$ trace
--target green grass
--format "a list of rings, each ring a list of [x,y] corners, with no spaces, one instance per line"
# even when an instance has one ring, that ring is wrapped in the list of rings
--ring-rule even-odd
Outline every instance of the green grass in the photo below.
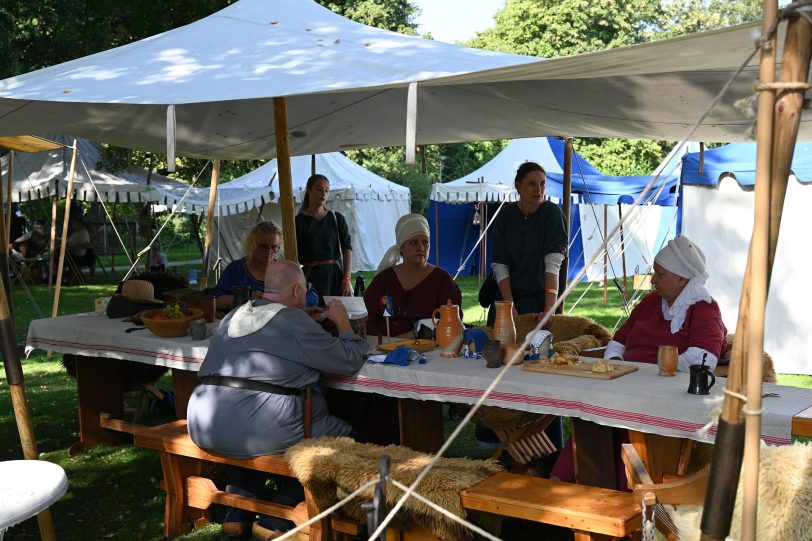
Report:
[[[164,498],[158,486],[162,476],[157,453],[128,446],[100,446],[73,458],[67,455],[67,448],[78,439],[77,401],[74,381],[65,373],[58,355],[49,360],[42,354],[23,360],[25,384],[39,450],[43,458],[61,465],[67,472],[70,484],[67,494],[51,508],[59,538],[63,540],[116,539],[161,540]],[[85,285],[62,288],[59,315],[93,310],[94,298],[111,294],[122,274],[108,276],[99,273]],[[53,293],[49,294],[45,285],[29,286],[30,295],[16,283],[12,288],[18,340],[23,342],[30,320],[39,317],[35,304],[45,317],[50,317]],[[604,304],[602,286],[596,283],[578,304],[573,314],[591,317],[611,329],[621,316],[618,291],[610,288],[608,302]],[[20,459],[22,454],[8,391],[0,391],[0,460]],[[483,324],[484,312],[475,302],[479,285],[477,278],[461,277],[458,281],[463,293],[465,322],[472,324]],[[475,445],[472,426],[466,426],[460,437],[449,450],[449,456],[488,457],[492,452]],[[550,539],[555,533],[534,530],[535,526],[506,525],[504,539],[524,539],[531,535],[539,539]],[[6,535],[8,541],[39,538],[36,521],[32,519],[11,529]],[[222,540],[219,525],[213,524],[182,538],[198,541]],[[812,387],[812,376],[782,375],[778,376],[780,384]],[[588,284],[579,284],[575,293],[565,305],[567,311],[587,288]],[[446,413],[445,430],[448,436],[457,424]],[[165,375],[158,385],[167,388],[171,386],[171,378]],[[161,418],[153,413],[145,422],[161,422]],[[374,273],[364,273],[368,285]],[[0,375],[0,389],[5,389],[5,379]]]

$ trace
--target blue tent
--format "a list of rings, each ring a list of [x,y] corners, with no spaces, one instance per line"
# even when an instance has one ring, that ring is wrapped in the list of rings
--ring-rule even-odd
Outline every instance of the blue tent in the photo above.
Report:
[[[736,143],[710,149],[704,151],[702,174],[699,173],[700,152],[687,153],[683,158],[681,180],[683,184],[692,185],[717,185],[720,179],[728,176],[736,179],[740,186],[753,186],[755,182],[756,143]],[[812,182],[812,142],[796,143],[791,166],[791,170],[801,183],[807,183]]]
[[[432,231],[430,262],[436,264],[439,255],[439,265],[454,275],[458,270],[463,274],[477,274],[480,258],[479,247],[467,261],[463,261],[479,239],[479,226],[472,223],[476,205],[467,203],[488,202],[488,217],[493,216],[501,201],[516,201],[516,193],[513,184],[516,169],[522,162],[535,161],[543,166],[547,173],[546,195],[558,203],[563,195],[564,140],[549,137],[514,140],[492,160],[475,171],[455,181],[435,185],[431,194],[427,215]],[[571,237],[569,278],[573,279],[583,266],[584,261],[578,204],[605,204],[632,203],[651,180],[651,176],[620,177],[603,175],[575,151],[572,162],[572,190],[574,203],[571,208],[570,225]],[[662,177],[647,195],[647,202],[659,205],[674,206],[677,179],[675,175],[667,175]],[[486,265],[490,266],[490,253]]]

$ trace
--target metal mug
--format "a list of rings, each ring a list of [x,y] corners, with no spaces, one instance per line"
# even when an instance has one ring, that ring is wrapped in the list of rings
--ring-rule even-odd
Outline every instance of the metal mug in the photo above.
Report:
[[[189,327],[189,334],[193,340],[202,340],[206,339],[207,335],[207,331],[206,320],[200,319],[190,322]]]
[[[712,387],[715,383],[715,376],[708,366],[704,364],[704,358],[702,365],[690,365],[690,374],[689,387],[687,391],[689,393],[699,395],[707,395]]]

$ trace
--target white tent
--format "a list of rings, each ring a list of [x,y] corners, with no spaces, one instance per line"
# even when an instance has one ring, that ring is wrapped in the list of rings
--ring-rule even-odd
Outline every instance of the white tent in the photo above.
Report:
[[[242,0],[200,21],[141,41],[0,82],[0,135],[66,131],[127,147],[161,152],[167,148],[167,120],[176,125],[177,154],[226,159],[273,157],[276,153],[272,116],[272,97],[286,97],[291,153],[299,155],[362,147],[402,145],[406,137],[408,88],[416,82],[416,142],[427,143],[553,135],[679,139],[753,49],[751,34],[757,23],[663,41],[545,61],[534,58],[481,51],[393,33],[355,23],[307,0]],[[737,100],[753,94],[758,72],[756,55],[706,118],[694,137],[704,140],[743,140],[752,121],[733,105]],[[800,126],[801,138],[810,137],[812,126],[805,111]],[[783,45],[783,26],[777,42]]]
[[[410,212],[410,190],[372,173],[338,152],[316,155],[315,170],[330,179],[330,195],[328,207],[342,213],[347,220],[353,242],[353,271],[375,269],[387,248],[395,243],[395,224],[401,216]],[[276,160],[273,160],[240,178],[220,185],[218,195],[221,216],[216,225],[219,231],[214,246],[226,263],[242,256],[242,241],[248,229],[262,217],[282,224],[279,204],[273,201],[272,187],[278,177]],[[292,157],[291,164],[295,202],[302,203],[307,178],[311,175],[312,166],[311,156]],[[207,208],[209,188],[197,189],[184,200],[183,207],[187,212],[204,212]],[[155,187],[167,204],[178,204],[185,190],[174,188],[168,189],[160,185]]]
[[[783,373],[812,374],[812,365],[808,360],[812,345],[812,335],[809,331],[809,308],[812,304],[812,292],[808,283],[809,259],[805,248],[808,244],[808,214],[812,204],[812,185],[800,183],[794,175],[790,175],[766,311],[764,349],[773,357],[777,371]],[[716,186],[698,185],[684,185],[683,231],[688,237],[697,239],[704,251],[710,275],[706,286],[719,304],[728,332],[735,332],[741,288],[754,219],[754,194],[752,190],[741,187],[730,174],[725,174]]]
[[[147,181],[147,171],[137,168],[130,172],[122,171],[115,174],[98,169],[97,165],[101,158],[99,144],[84,139],[77,139],[78,150],[74,182],[74,198],[85,201],[126,202],[136,202],[157,201],[158,194]],[[45,138],[66,145],[64,148],[44,152],[28,153],[16,153],[14,158],[11,197],[12,202],[28,201],[55,196],[63,199],[66,195],[72,152],[73,138],[66,136],[45,136]],[[8,202],[7,177],[9,154],[1,158],[3,200]],[[154,173],[150,176],[150,183],[160,183],[167,186],[178,186],[182,184]]]

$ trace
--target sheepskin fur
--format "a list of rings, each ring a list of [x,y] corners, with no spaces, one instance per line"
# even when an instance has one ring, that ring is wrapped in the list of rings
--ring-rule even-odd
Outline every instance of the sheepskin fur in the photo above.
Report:
[[[289,466],[301,483],[312,492],[318,506],[325,509],[343,498],[379,474],[379,459],[383,453],[391,456],[390,475],[408,487],[433,457],[398,445],[382,446],[358,443],[349,438],[322,437],[315,439],[305,439],[292,447],[284,454]],[[441,458],[418,488],[418,493],[464,519],[467,515],[459,500],[459,492],[502,470],[496,461],[455,458]],[[409,529],[418,525],[430,531],[441,539],[449,541],[469,541],[473,537],[471,531],[444,517],[416,499],[410,497],[395,518],[391,526],[402,529]],[[359,508],[362,502],[372,500],[374,488],[370,489],[341,509],[347,516],[362,522],[366,522],[366,514]],[[386,496],[387,504],[394,505],[403,492],[389,483]],[[482,527],[498,532],[499,520],[489,522],[483,514],[478,521]]]
[[[727,346],[720,358],[720,363],[714,371],[716,376],[721,377],[727,377],[729,369],[730,356],[731,356],[735,334],[728,334],[726,338],[727,342]],[[777,376],[774,367],[774,363],[770,355],[764,351],[763,364],[763,372],[762,381],[766,383],[777,383]]]
[[[762,444],[760,459],[757,541],[809,541],[812,537],[812,444],[797,442],[787,446],[769,446]],[[679,505],[676,510],[670,509],[671,514],[678,529],[681,541],[694,541],[700,539],[700,528],[702,507],[693,505]],[[729,539],[738,540],[741,532],[743,478],[740,477],[736,501]]]

